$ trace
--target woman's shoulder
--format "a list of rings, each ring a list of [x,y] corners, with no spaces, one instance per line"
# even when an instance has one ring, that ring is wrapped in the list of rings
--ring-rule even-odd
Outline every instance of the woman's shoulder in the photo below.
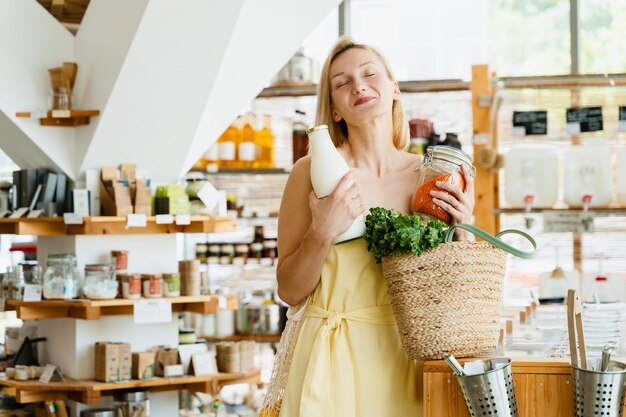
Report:
[[[423,155],[412,154],[412,153],[407,152],[403,152],[402,160],[402,164],[401,164],[403,168],[412,168],[414,169],[418,167],[422,164],[423,160]]]
[[[311,159],[309,155],[307,155],[297,160],[291,169],[289,176],[289,182],[295,182],[299,183],[306,182],[310,183],[310,175]]]

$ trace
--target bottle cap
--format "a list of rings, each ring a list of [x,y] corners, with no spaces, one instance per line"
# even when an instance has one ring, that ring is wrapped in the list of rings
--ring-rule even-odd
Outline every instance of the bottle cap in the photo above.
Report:
[[[328,127],[327,125],[319,125],[317,126],[312,127],[308,129],[307,128],[306,134],[309,135],[314,132],[319,130],[326,129],[327,131]]]

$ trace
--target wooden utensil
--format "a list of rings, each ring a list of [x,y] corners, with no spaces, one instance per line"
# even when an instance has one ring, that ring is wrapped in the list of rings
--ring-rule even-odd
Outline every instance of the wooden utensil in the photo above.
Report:
[[[74,86],[78,68],[77,64],[73,62],[64,62],[62,68],[64,72],[65,76],[68,81],[70,90],[70,92],[73,91]]]
[[[582,306],[580,296],[577,290],[573,289],[569,289],[567,298],[568,326],[569,342],[570,348],[571,364],[587,371],[587,358],[585,341],[582,314]],[[580,363],[578,356],[578,351],[580,351]]]

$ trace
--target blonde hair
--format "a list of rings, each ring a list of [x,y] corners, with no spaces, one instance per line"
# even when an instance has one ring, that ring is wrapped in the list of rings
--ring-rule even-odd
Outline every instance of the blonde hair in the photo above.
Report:
[[[348,131],[346,122],[343,119],[338,122],[334,121],[332,115],[332,103],[330,81],[330,66],[337,57],[346,51],[355,48],[366,50],[372,53],[379,59],[383,66],[389,79],[395,82],[396,80],[388,63],[381,53],[371,46],[356,43],[354,40],[346,36],[341,36],[333,47],[322,68],[319,85],[318,84],[316,125],[328,125],[330,135],[336,147],[338,147],[348,140]],[[401,100],[393,100],[392,111],[393,144],[398,149],[403,149],[408,142],[409,134],[409,130]]]

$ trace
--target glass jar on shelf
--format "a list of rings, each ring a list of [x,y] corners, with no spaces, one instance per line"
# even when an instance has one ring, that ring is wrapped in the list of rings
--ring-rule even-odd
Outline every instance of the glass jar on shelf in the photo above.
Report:
[[[150,413],[150,405],[147,391],[123,391],[116,393],[114,398],[115,402],[115,406],[118,416],[131,417],[149,417]]]
[[[412,213],[417,214],[425,220],[431,220],[438,219],[450,225],[451,220],[451,216],[445,211],[433,202],[433,198],[429,192],[441,190],[436,184],[438,181],[445,182],[459,186],[464,192],[465,188],[465,179],[461,171],[461,166],[464,165],[470,173],[470,175],[475,176],[475,167],[473,166],[471,157],[461,150],[453,147],[439,145],[428,148],[423,163],[416,170],[418,173],[418,186],[411,200],[411,209]]]
[[[90,264],[85,266],[85,276],[83,292],[88,299],[113,299],[117,297],[119,285],[115,277],[114,264]]]
[[[77,262],[75,254],[55,254],[48,255],[43,280],[43,297],[46,299],[54,299],[69,300],[78,297],[81,289],[82,283],[81,276],[77,268]]]

